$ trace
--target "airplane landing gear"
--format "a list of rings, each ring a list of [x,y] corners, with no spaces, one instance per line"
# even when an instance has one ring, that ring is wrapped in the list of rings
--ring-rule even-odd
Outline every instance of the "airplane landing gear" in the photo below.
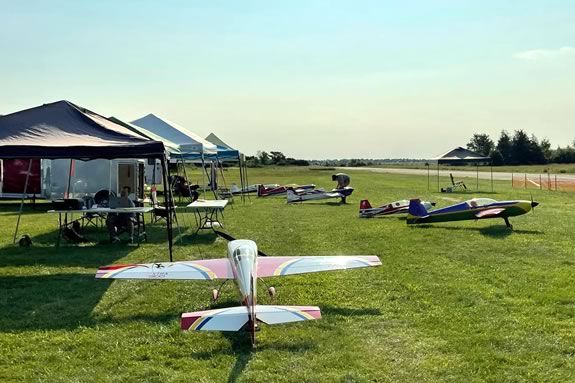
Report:
[[[214,289],[212,291],[212,301],[215,302],[217,301],[221,294],[221,290],[227,282],[229,280],[225,280],[219,287],[220,288]]]
[[[510,223],[508,218],[506,216],[504,219],[506,225],[508,229],[513,230],[513,226]]]
[[[275,286],[274,288],[273,286],[268,288],[268,293],[272,299],[273,298],[274,298],[276,294]]]

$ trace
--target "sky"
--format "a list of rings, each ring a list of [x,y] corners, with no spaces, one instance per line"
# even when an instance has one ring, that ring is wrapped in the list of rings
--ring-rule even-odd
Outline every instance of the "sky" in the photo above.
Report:
[[[363,1],[266,0],[190,1],[16,1],[0,0],[0,115],[46,103],[66,99],[101,114],[130,121],[153,112],[204,136],[214,131],[223,140],[249,155],[259,150],[278,150],[291,157],[311,159],[346,158],[428,158],[466,144],[473,133],[487,133],[497,138],[501,130],[523,129],[540,138],[548,138],[554,146],[572,143],[575,132],[575,0],[547,0],[465,1],[461,0]]]

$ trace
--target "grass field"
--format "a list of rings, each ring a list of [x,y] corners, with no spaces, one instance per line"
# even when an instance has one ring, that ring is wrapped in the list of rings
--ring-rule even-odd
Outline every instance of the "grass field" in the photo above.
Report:
[[[573,234],[575,211],[573,194],[533,191],[533,197],[541,203],[535,213],[511,219],[516,231],[510,233],[499,220],[439,224],[409,228],[401,218],[357,219],[359,200],[368,197],[373,204],[414,196],[434,200],[441,206],[482,194],[496,199],[531,198],[529,192],[511,189],[507,182],[496,183],[497,193],[440,194],[427,192],[427,177],[353,172],[352,184],[356,189],[348,205],[317,202],[287,207],[284,198],[252,199],[244,205],[238,200],[226,210],[225,230],[239,238],[251,238],[269,255],[375,254],[380,257],[383,267],[266,280],[277,289],[276,305],[318,305],[322,310],[322,320],[261,328],[256,352],[252,351],[246,333],[182,333],[179,329],[179,313],[209,308],[238,305],[234,286],[228,283],[218,304],[210,305],[211,291],[218,283],[155,281],[111,281],[93,279],[97,267],[104,264],[167,260],[167,249],[162,226],[148,226],[149,241],[139,247],[101,243],[55,248],[56,217],[39,210],[26,209],[21,230],[34,238],[33,248],[21,249],[11,245],[15,205],[4,206],[0,212],[0,381],[85,382],[301,382],[423,382],[566,382],[575,380],[575,254]],[[311,183],[331,188],[330,172],[282,168],[251,170],[250,182]],[[187,235],[175,247],[176,260],[224,257],[226,243],[208,232],[193,239]],[[258,284],[261,303],[269,303],[264,285]],[[92,229],[85,236],[105,241],[105,235]],[[227,172],[228,181],[234,178],[233,170]]]
[[[523,173],[544,174],[542,173],[559,174],[571,174],[575,173],[575,164],[554,164],[536,165],[523,165],[493,166],[493,171],[496,172]],[[403,163],[378,165],[374,165],[373,167],[394,168],[421,169],[427,169],[424,162],[415,162],[413,163]],[[440,169],[445,170],[461,170],[476,171],[477,167],[473,165],[454,166],[446,165],[440,165]],[[490,166],[479,166],[478,170],[487,172],[491,171]],[[436,163],[431,163],[431,169],[436,169],[437,167]]]

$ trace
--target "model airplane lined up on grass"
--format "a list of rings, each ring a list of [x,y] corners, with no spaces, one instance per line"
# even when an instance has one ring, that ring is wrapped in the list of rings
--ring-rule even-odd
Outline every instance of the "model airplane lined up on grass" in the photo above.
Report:
[[[410,200],[401,200],[397,201],[387,204],[382,205],[379,207],[372,207],[368,200],[362,200],[360,203],[359,218],[369,218],[379,216],[384,216],[388,215],[408,213],[410,202]],[[420,201],[426,210],[432,209],[435,204],[435,202]]]
[[[309,190],[287,190],[287,203],[291,203],[325,199],[340,198],[342,203],[346,203],[346,198],[352,194],[354,190],[352,187],[345,187],[341,189],[333,189],[332,191],[328,192],[323,189]]]
[[[243,188],[238,187],[236,184],[232,184],[230,188],[230,192],[233,194],[238,194],[257,193],[259,188],[260,184],[254,184],[246,186]],[[280,187],[282,185],[276,184],[263,184],[264,188],[268,189],[272,189]]]
[[[239,290],[242,306],[186,313],[181,315],[181,330],[210,331],[238,331],[244,328],[250,332],[252,345],[254,345],[258,321],[268,325],[318,319],[322,316],[317,306],[294,306],[260,305],[256,303],[256,285],[258,278],[368,267],[382,265],[377,256],[296,256],[268,257],[258,249],[256,243],[250,240],[236,240],[225,234],[217,233],[231,240],[228,245],[228,258],[175,262],[121,265],[114,265],[102,267],[97,271],[96,278],[109,279],[187,280],[210,280],[221,279],[226,281],[217,289],[213,290],[213,299],[217,300],[221,289],[227,280],[234,280]],[[275,296],[275,289],[271,287],[267,290],[271,296]]]
[[[429,211],[422,205],[420,199],[411,199],[407,219],[407,224],[419,224],[467,220],[472,220],[498,218],[503,219],[508,228],[513,228],[509,221],[509,217],[522,215],[530,211],[540,204],[538,202],[521,200],[505,201],[498,201],[487,198],[477,198],[466,201],[443,208]]]
[[[315,189],[315,185],[313,184],[300,185],[294,184],[287,184],[289,185],[284,185],[276,187],[268,188],[264,185],[258,185],[258,189],[257,196],[260,197],[275,196],[285,194],[290,190],[299,191],[311,190]]]

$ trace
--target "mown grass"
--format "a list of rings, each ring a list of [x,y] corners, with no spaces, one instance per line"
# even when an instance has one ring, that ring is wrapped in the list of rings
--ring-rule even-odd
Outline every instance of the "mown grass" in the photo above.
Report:
[[[571,174],[575,173],[575,164],[564,164],[550,163],[552,164],[536,165],[511,165],[493,166],[492,170],[495,172],[522,173],[527,173],[542,174],[546,173],[555,174]],[[477,170],[487,172],[491,171],[491,166],[479,166],[478,168],[474,165],[464,165],[458,166],[440,165],[440,169],[445,170],[450,170],[455,171],[459,170],[468,171],[475,171]],[[427,169],[424,162],[416,162],[412,163],[404,163],[375,165],[372,167],[393,168],[422,169]],[[437,165],[434,163],[430,164],[432,170],[437,169]]]
[[[516,231],[510,232],[497,220],[440,224],[410,228],[398,217],[367,220],[357,218],[359,200],[368,197],[373,204],[415,196],[437,201],[440,206],[481,194],[500,199],[532,197],[527,191],[510,189],[508,183],[496,183],[497,193],[442,194],[427,192],[427,177],[420,177],[354,172],[352,182],[356,189],[348,205],[318,202],[289,206],[280,198],[258,199],[253,197],[244,204],[238,199],[225,212],[225,230],[239,238],[252,238],[269,255],[376,254],[384,264],[379,268],[268,279],[277,289],[276,305],[319,305],[324,317],[318,321],[261,328],[256,352],[252,352],[246,333],[181,333],[178,319],[181,312],[238,304],[233,284],[228,284],[219,303],[210,305],[211,290],[218,283],[158,281],[106,281],[93,279],[96,268],[101,264],[166,260],[167,253],[162,226],[149,226],[149,242],[139,247],[98,243],[106,237],[94,229],[85,234],[97,241],[89,245],[54,247],[56,218],[39,210],[26,209],[21,232],[33,235],[34,247],[24,250],[11,245],[15,206],[6,205],[0,213],[0,381],[90,382],[94,381],[151,382],[238,382],[346,381],[563,382],[575,380],[575,253],[572,234],[575,221],[574,195],[533,190],[533,197],[542,203],[535,213],[512,219]],[[250,182],[311,183],[331,188],[330,172],[288,168],[251,170]],[[194,239],[187,235],[174,247],[176,260],[224,257],[226,243],[207,232]],[[259,285],[261,302],[268,303],[264,285]],[[229,183],[235,178],[234,170],[225,173]]]

